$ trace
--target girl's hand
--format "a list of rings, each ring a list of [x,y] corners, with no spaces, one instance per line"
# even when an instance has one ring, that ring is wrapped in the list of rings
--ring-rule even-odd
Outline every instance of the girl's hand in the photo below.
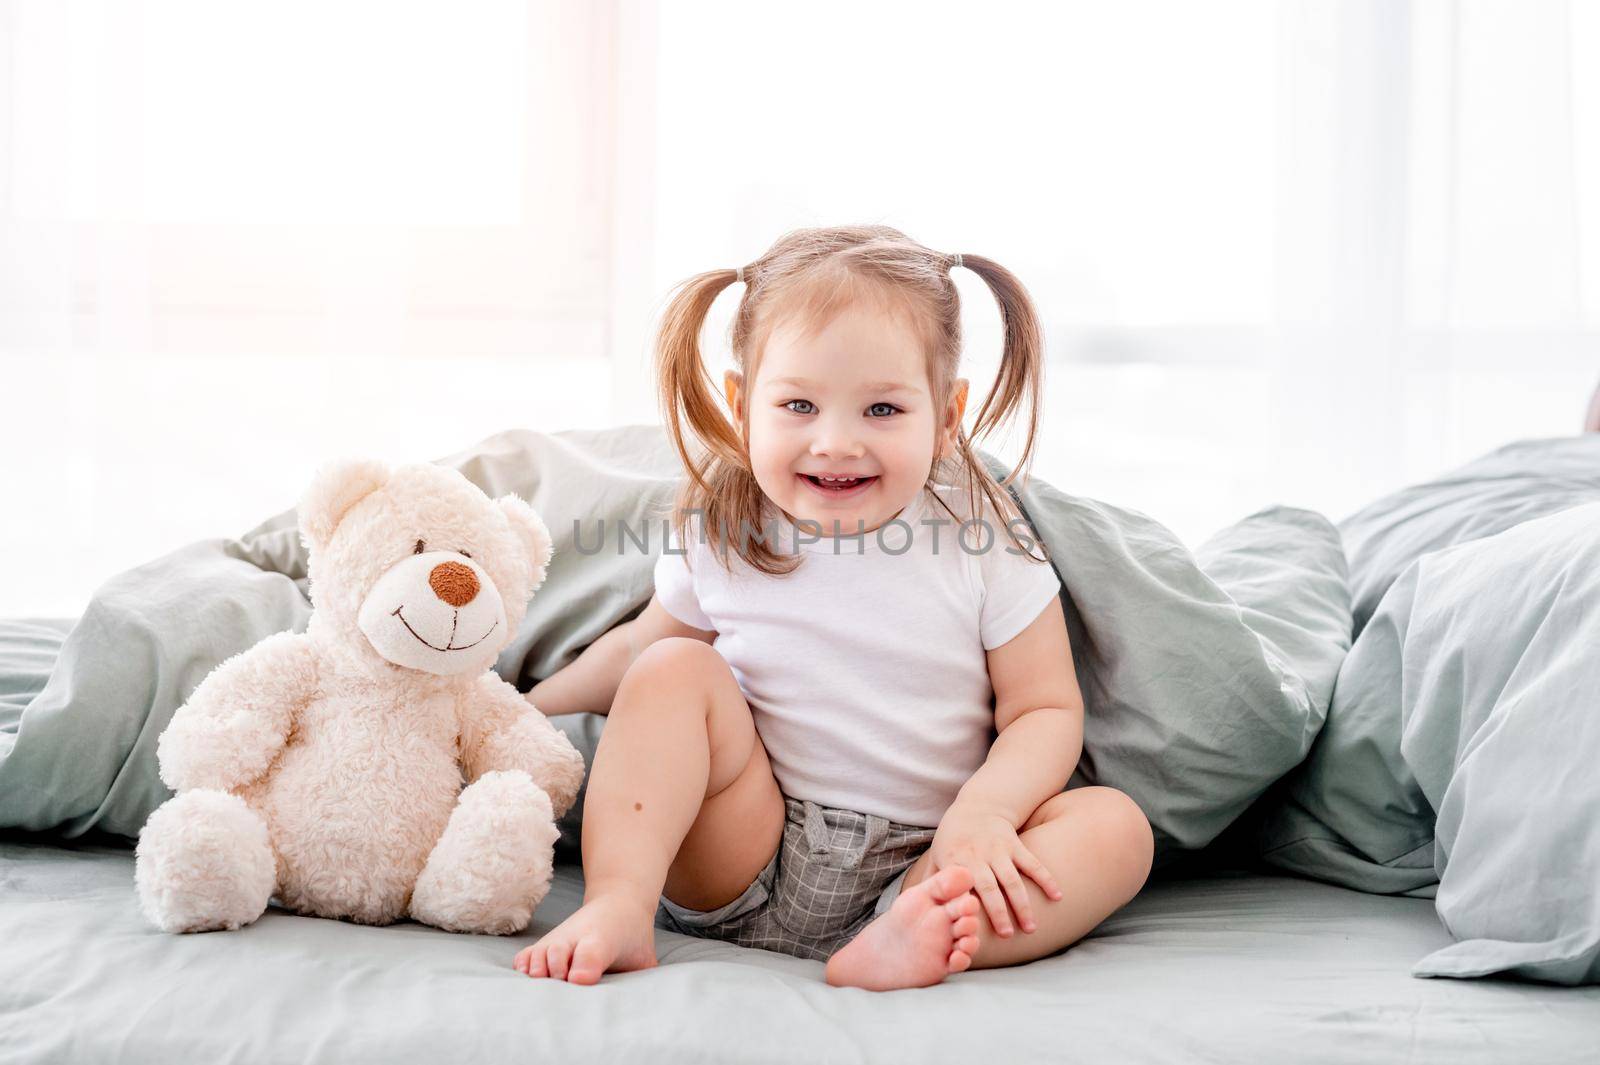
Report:
[[[997,811],[962,807],[959,802],[948,809],[930,847],[932,868],[929,875],[954,864],[967,867],[974,877],[975,889],[996,932],[1004,938],[1014,933],[1010,910],[1015,910],[1017,923],[1026,934],[1036,929],[1022,873],[1033,879],[1051,900],[1061,899],[1061,892],[1048,868],[1023,844],[1008,817]]]

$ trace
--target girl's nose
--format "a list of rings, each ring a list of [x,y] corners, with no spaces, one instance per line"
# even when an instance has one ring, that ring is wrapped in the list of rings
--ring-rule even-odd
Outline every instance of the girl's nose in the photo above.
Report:
[[[847,457],[860,457],[864,452],[854,426],[836,421],[824,421],[819,424],[811,449],[812,455],[836,458]]]

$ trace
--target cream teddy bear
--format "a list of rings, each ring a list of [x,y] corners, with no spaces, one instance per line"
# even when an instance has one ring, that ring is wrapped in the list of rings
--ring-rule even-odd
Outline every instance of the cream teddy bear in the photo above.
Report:
[[[299,525],[307,550],[313,612],[306,633],[281,632],[218,664],[179,709],[158,742],[159,775],[177,794],[149,817],[137,844],[135,881],[142,908],[154,923],[170,933],[239,928],[261,916],[273,895],[296,912],[381,925],[405,916],[448,930],[503,934],[522,930],[550,886],[557,818],[571,806],[584,776],[584,761],[564,735],[491,669],[546,574],[552,539],[538,514],[514,495],[492,500],[455,469],[426,463],[392,468],[378,461],[345,460],[321,468],[298,506]]]

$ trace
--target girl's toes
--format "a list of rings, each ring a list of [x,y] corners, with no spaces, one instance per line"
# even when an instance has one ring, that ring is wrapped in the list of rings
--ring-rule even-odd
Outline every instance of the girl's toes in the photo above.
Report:
[[[952,925],[952,935],[957,938],[976,935],[979,930],[978,917],[974,914],[968,914],[955,920]]]
[[[958,973],[966,970],[971,964],[971,955],[964,951],[954,950],[949,957],[948,971],[952,973]]]
[[[969,916],[976,917],[980,910],[981,904],[977,897],[972,892],[968,892],[950,900],[943,905],[944,910],[952,921],[961,919]]]
[[[600,942],[592,938],[580,941],[574,951],[569,978],[573,984],[594,984],[604,972],[606,962]]]
[[[557,943],[550,947],[547,960],[550,975],[555,978],[565,980],[567,976],[572,947],[571,943]]]
[[[527,955],[523,960],[522,971],[531,977],[543,978],[548,975],[545,952],[542,948],[536,946],[528,950]]]
[[[956,943],[956,950],[971,956],[975,956],[979,943],[978,938],[974,935],[968,935],[960,938]]]
[[[936,901],[946,902],[971,889],[974,883],[971,871],[964,866],[953,865],[939,871],[929,882],[932,896]]]
[[[948,915],[939,907],[932,907],[921,914],[915,925],[919,938],[928,943],[953,942],[952,924]]]

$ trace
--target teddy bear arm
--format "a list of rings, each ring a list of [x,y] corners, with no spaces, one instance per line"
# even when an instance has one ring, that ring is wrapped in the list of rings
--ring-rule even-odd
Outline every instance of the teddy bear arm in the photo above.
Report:
[[[584,778],[585,761],[567,737],[510,685],[492,672],[476,685],[463,730],[461,758],[469,783],[486,773],[499,770],[522,769],[548,793],[556,817],[561,817],[573,805]]]
[[[267,769],[286,742],[298,710],[317,689],[316,661],[307,637],[286,632],[268,638],[217,665],[178,710],[158,740],[157,755],[160,778],[174,791],[200,787],[229,791],[257,778]]]

